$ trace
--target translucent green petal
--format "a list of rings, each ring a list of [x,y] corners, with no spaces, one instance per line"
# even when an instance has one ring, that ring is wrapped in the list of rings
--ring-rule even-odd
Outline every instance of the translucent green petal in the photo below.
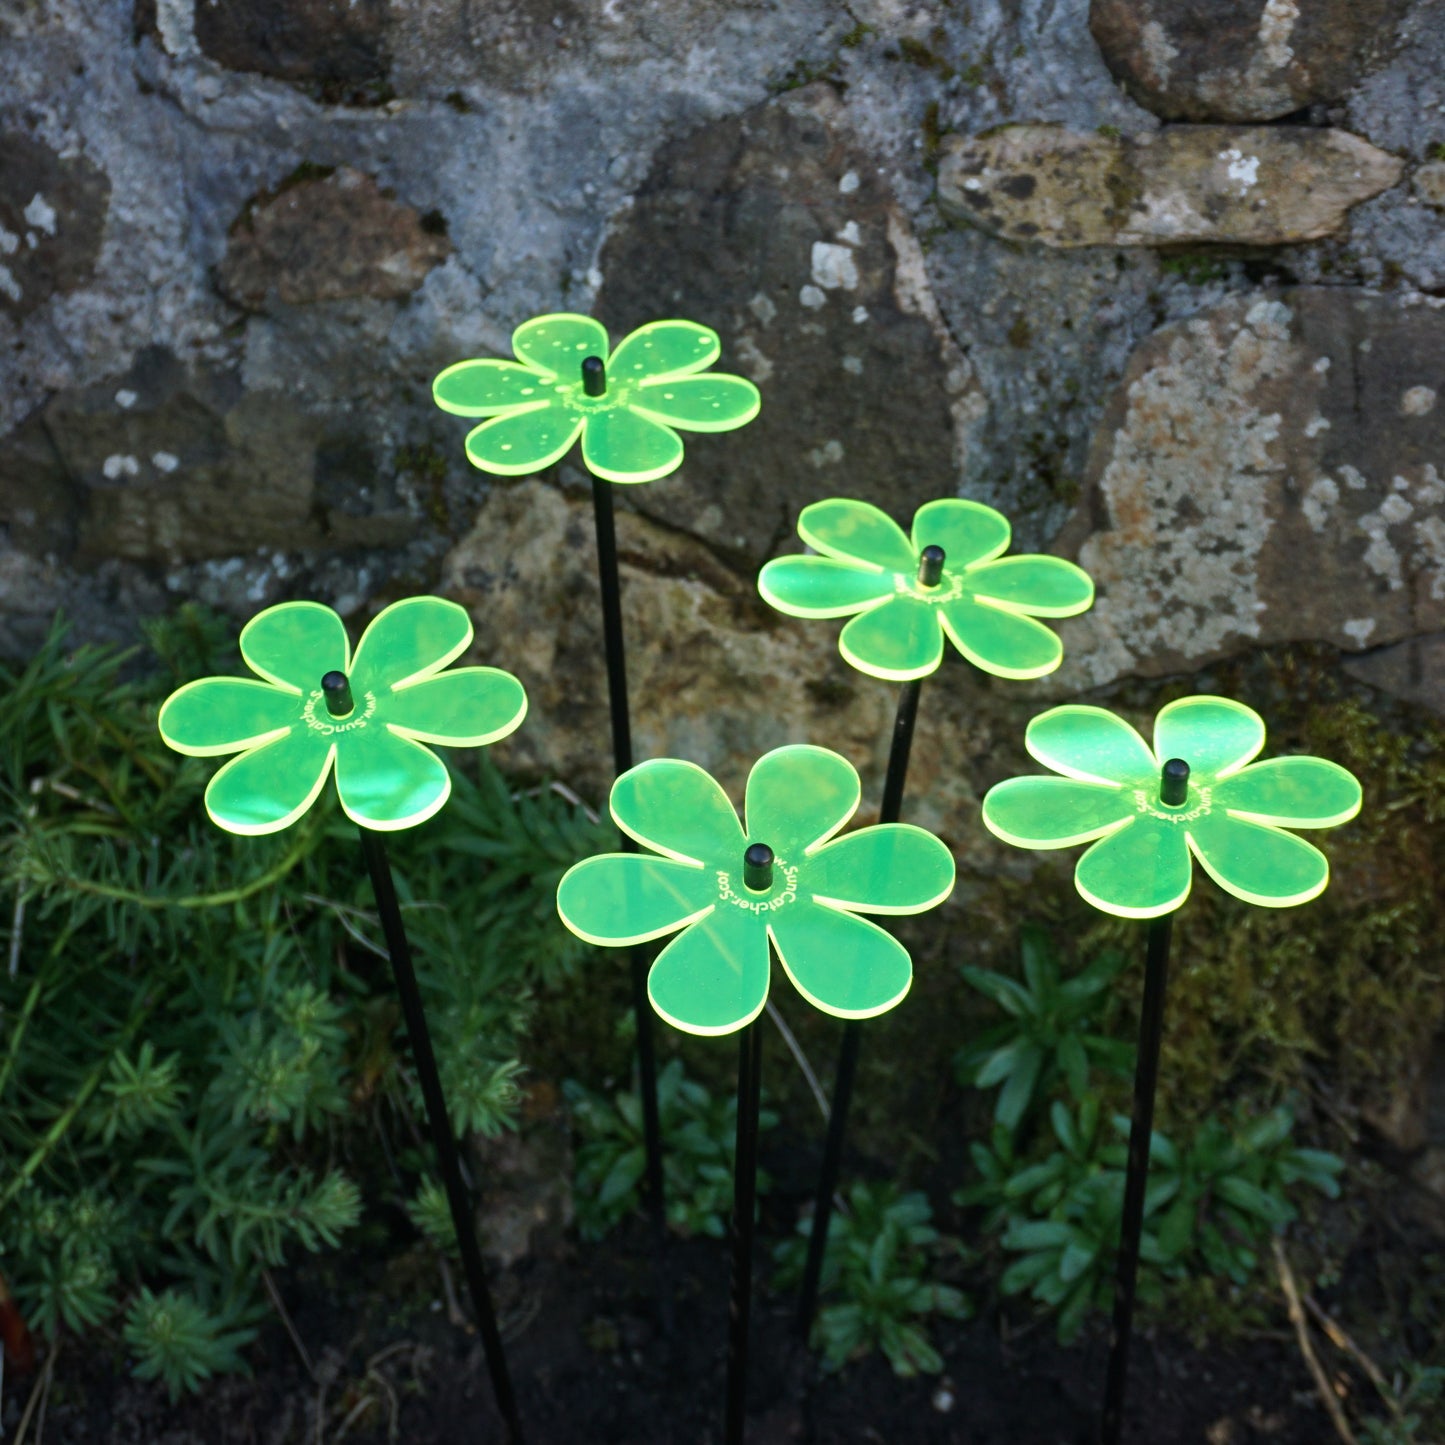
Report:
[[[716,905],[716,882],[706,870],[669,859],[621,853],[591,857],[570,868],[558,885],[557,903],[559,914],[568,928],[586,941],[605,946],[633,945],[661,937],[702,917]]]
[[[1035,760],[1061,774],[1084,781],[1159,788],[1160,766],[1138,732],[1122,719],[1104,709],[1086,705],[1070,704],[1051,709],[1029,721],[1024,744]]]
[[[314,602],[298,601],[279,604],[256,615],[242,630],[239,642],[242,657],[256,674],[286,689],[307,693],[319,687],[321,677],[332,670],[346,671],[351,650],[343,621],[332,609]]]
[[[323,787],[330,768],[332,753],[331,739],[308,727],[296,726],[285,737],[237,757],[220,769],[206,789],[205,805],[213,821],[226,831],[244,835],[261,835],[280,831],[295,822],[311,807]]]
[[[913,545],[919,553],[927,545],[938,545],[945,553],[945,569],[954,572],[1001,555],[1009,546],[1011,530],[1008,520],[998,511],[979,503],[961,499],[944,499],[926,504],[915,513],[912,527]]]
[[[571,447],[582,429],[583,419],[563,407],[549,403],[536,409],[511,412],[485,422],[468,435],[465,445],[468,458],[475,467],[490,473],[509,476],[527,475],[541,470],[559,460]]]
[[[843,629],[839,644],[842,655],[855,668],[872,676],[893,681],[906,681],[927,676],[937,669],[943,657],[943,635],[940,625],[940,610],[907,594],[900,594],[854,618]]]
[[[607,333],[601,324],[592,318],[574,313],[556,313],[535,317],[518,327],[512,337],[513,350],[519,360],[566,382],[575,382],[581,378],[581,362],[591,355],[606,361],[609,349]]]
[[[1090,841],[1119,826],[1136,812],[1130,791],[1110,785],[1082,782],[1062,777],[1032,776],[1008,779],[990,788],[982,803],[983,822],[996,836],[1015,846],[1037,849],[1063,848]]]
[[[866,569],[853,562],[813,556],[789,556],[771,560],[761,570],[758,580],[759,590],[764,599],[778,610],[792,616],[822,618],[850,615],[896,594],[892,574]]]
[[[719,1035],[737,1031],[758,1016],[767,1001],[770,969],[767,927],[760,917],[739,909],[722,907],[687,929],[663,950],[652,965],[648,981],[649,999],[655,1011],[675,1028],[698,1035]]]
[[[809,862],[802,876],[802,888],[824,904],[877,914],[913,914],[937,906],[953,891],[956,867],[950,850],[932,834],[912,825],[892,823],[867,827],[826,844]]]
[[[1055,670],[1062,659],[1062,645],[1056,634],[1032,617],[974,601],[965,597],[944,603],[937,611],[944,631],[967,660],[980,669],[993,675],[1016,680],[1037,678]]]
[[[876,568],[916,576],[918,565],[917,554],[902,530],[888,515],[872,504],[836,497],[809,505],[800,514],[797,531],[804,542],[826,556],[857,560]]]
[[[635,393],[630,405],[633,410],[655,421],[668,425],[705,433],[723,432],[740,427],[754,418],[760,410],[760,393],[751,382],[735,375],[711,374],[645,386]]]
[[[468,612],[458,604],[441,598],[421,596],[403,599],[384,608],[368,626],[358,645],[350,674],[354,694],[370,688],[379,694],[387,688],[399,688],[439,671],[466,650],[474,635]]]
[[[748,841],[766,843],[780,859],[796,864],[808,850],[817,846],[843,826],[856,810],[862,793],[856,769],[838,754],[814,745],[796,744],[774,749],[755,762],[746,785],[745,812]]]
[[[799,992],[818,1009],[838,1017],[854,1019],[876,1016],[896,1006],[908,992],[912,979],[911,961],[905,948],[881,927],[847,913],[808,903],[770,915],[769,926],[780,961]]]
[[[551,384],[533,369],[511,362],[489,359],[460,361],[441,372],[433,381],[433,396],[437,407],[451,414],[470,417],[493,415],[521,407],[531,407],[552,397]]]
[[[636,840],[674,859],[740,869],[745,840],[735,809],[719,785],[705,770],[689,762],[672,759],[656,759],[640,764],[619,777],[613,785],[610,801],[611,814],[621,829]]]
[[[188,683],[168,697],[159,714],[158,727],[164,741],[176,751],[195,756],[221,755],[254,747],[284,731],[299,720],[299,701],[295,693],[280,690],[268,683],[248,679],[215,677]]]
[[[338,794],[344,811],[356,824],[379,831],[394,831],[416,826],[441,810],[450,794],[451,780],[445,765],[429,748],[373,723],[365,727],[337,734],[336,778]]]
[[[975,595],[999,602],[1012,609],[1036,616],[1061,617],[1074,615],[1087,609],[1095,599],[1093,581],[1081,568],[1063,559],[1042,555],[1018,555],[982,564],[968,573],[965,584]]]
[[[715,332],[699,324],[683,320],[663,320],[644,325],[624,338],[610,358],[606,358],[608,378],[635,382],[653,378],[684,376],[703,370],[717,361],[721,351],[719,340]]]
[[[1344,823],[1358,814],[1361,804],[1361,786],[1353,775],[1331,761],[1305,756],[1286,756],[1252,764],[1214,786],[1212,804],[1255,822],[1277,824],[1295,828],[1329,827]]]
[[[1216,811],[1189,823],[1189,842],[1209,876],[1225,890],[1247,902],[1264,906],[1282,907],[1302,904],[1320,895],[1328,884],[1329,870],[1325,856],[1310,843],[1278,829],[1234,818]]]
[[[618,483],[643,483],[668,475],[680,465],[684,454],[683,443],[677,433],[630,409],[620,408],[591,414],[586,420],[582,442],[583,462],[594,475]]]
[[[474,667],[453,670],[422,680],[391,695],[379,712],[379,719],[418,741],[454,747],[485,746],[511,734],[520,724],[527,713],[527,698],[521,683],[513,675],[496,668]]]
[[[1189,894],[1192,870],[1190,853],[1183,826],[1166,823],[1145,815],[1094,844],[1080,859],[1075,876],[1076,887],[1085,900],[1104,911],[1121,917],[1152,918],[1176,910]]]
[[[1228,698],[1203,695],[1180,699],[1165,706],[1156,717],[1154,733],[1155,753],[1161,763],[1177,757],[1187,762],[1200,783],[1239,770],[1262,749],[1265,739],[1264,722],[1253,710]]]

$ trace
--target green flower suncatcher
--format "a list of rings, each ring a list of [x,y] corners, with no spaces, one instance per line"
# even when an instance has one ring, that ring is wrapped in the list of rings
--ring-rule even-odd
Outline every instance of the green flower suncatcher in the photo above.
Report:
[[[678,933],[656,958],[647,985],[656,1013],[681,1030],[700,1035],[729,1034],[749,1024],[765,1007],[770,977],[769,940],[793,983],[815,1007],[844,1018],[866,1018],[893,1008],[909,990],[913,970],[907,951],[889,933],[856,914],[913,914],[938,905],[951,893],[956,870],[945,844],[921,828],[897,823],[866,827],[835,840],[861,800],[858,773],[843,757],[820,747],[793,744],[767,753],[753,766],[746,785],[745,830],[724,791],[702,768],[671,758],[646,762],[624,773],[613,786],[610,805],[617,826],[653,853],[600,855],[573,866],[558,885],[558,909],[566,926],[590,943],[627,946]],[[754,876],[743,855],[760,846],[772,856],[767,880]]]
[[[470,645],[474,631],[465,609],[441,598],[417,597],[391,604],[371,622],[353,655],[343,621],[331,608],[310,601],[287,602],[263,611],[247,623],[240,636],[241,656],[260,680],[217,676],[189,683],[166,699],[158,723],[166,744],[183,753],[201,757],[240,753],[213,777],[205,794],[206,809],[220,828],[252,836],[277,832],[298,820],[313,805],[334,765],[342,810],[368,830],[395,831],[419,824],[444,806],[452,786],[446,766],[425,744],[466,747],[486,745],[510,734],[523,721],[528,701],[518,679],[491,666],[443,670]],[[322,685],[325,677],[349,694],[349,707],[338,716]]]
[[[1095,593],[1089,576],[1070,561],[1043,555],[1003,556],[1011,542],[1011,525],[999,511],[969,500],[946,499],[928,503],[914,514],[911,539],[887,514],[869,503],[839,498],[811,504],[799,515],[798,536],[821,555],[780,557],[764,565],[757,584],[764,599],[783,613],[806,618],[853,617],[840,634],[840,652],[851,665],[869,675],[892,681],[909,681],[929,675],[941,664],[946,636],[975,667],[1010,680],[1036,678],[1055,670],[1062,659],[1062,644],[1036,617],[1062,618],[1087,610]]]
[[[1226,698],[1202,695],[1171,702],[1156,715],[1153,750],[1131,725],[1103,708],[1080,705],[1059,706],[1031,720],[1024,743],[1032,757],[1061,775],[1011,778],[990,789],[983,802],[983,822],[1004,841],[1030,849],[1054,849],[1092,842],[1077,865],[1075,880],[1081,896],[1103,911],[1125,917],[1154,918],[1176,910],[1190,893],[1193,855],[1221,888],[1250,903],[1279,907],[1305,903],[1326,889],[1329,863],[1317,848],[1283,829],[1325,828],[1353,819],[1362,805],[1360,784],[1345,768],[1323,759],[1294,755],[1253,762],[1265,744],[1265,724],[1250,708]],[[1187,793],[1177,806],[1160,799],[1161,768],[1172,758],[1188,763]]]
[[[616,483],[643,483],[666,476],[679,466],[685,453],[678,431],[721,432],[741,427],[757,415],[761,405],[757,388],[741,377],[706,371],[720,358],[720,340],[712,330],[685,320],[662,320],[645,325],[627,336],[610,355],[607,331],[594,318],[561,312],[534,318],[517,327],[512,339],[516,362],[491,359],[466,360],[447,368],[434,380],[433,396],[440,409],[459,416],[491,418],[468,434],[465,451],[473,464],[486,472],[511,476],[532,474],[558,461],[581,436],[583,461],[593,475]]]

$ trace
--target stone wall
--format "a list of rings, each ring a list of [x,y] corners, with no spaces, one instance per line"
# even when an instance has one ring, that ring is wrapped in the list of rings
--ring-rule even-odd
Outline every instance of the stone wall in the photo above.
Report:
[[[620,497],[638,748],[685,753],[736,783],[761,748],[802,737],[845,748],[877,787],[892,695],[841,664],[832,625],[783,622],[755,599],[755,570],[792,540],[801,506],[835,493],[872,498],[904,519],[926,498],[966,494],[1005,508],[1021,545],[1076,556],[1099,580],[1099,606],[1065,625],[1066,667],[1044,684],[997,686],[952,659],[926,694],[913,779],[914,817],[945,830],[974,880],[1032,865],[1003,855],[978,826],[976,797],[1017,754],[1022,722],[1043,700],[1183,673],[1282,644],[1327,643],[1347,676],[1430,709],[1445,704],[1445,25],[1442,0],[1225,0],[1205,8],[1175,0],[411,0],[10,0],[0,28],[0,653],[24,656],[62,606],[83,638],[130,638],[140,617],[196,597],[239,617],[287,596],[319,597],[358,622],[397,594],[438,587],[472,607],[482,656],[520,672],[535,701],[510,761],[603,788],[606,722],[585,480],[570,462],[545,478],[494,484],[464,462],[461,424],[431,406],[430,377],[463,356],[504,354],[514,325],[547,309],[592,311],[617,333],[665,314],[716,327],[730,368],[760,384],[764,412],[739,434],[691,440],[680,472]]]

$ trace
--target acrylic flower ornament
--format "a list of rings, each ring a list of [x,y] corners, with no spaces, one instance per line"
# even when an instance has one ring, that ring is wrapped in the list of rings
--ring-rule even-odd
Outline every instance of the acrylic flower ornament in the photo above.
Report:
[[[1250,708],[1228,699],[1203,694],[1169,703],[1156,716],[1153,751],[1130,725],[1106,710],[1084,705],[1062,705],[1031,720],[1024,743],[1032,757],[1061,775],[1011,778],[990,789],[983,802],[983,822],[1002,840],[1025,848],[1052,849],[1093,842],[1077,864],[1075,882],[1083,897],[1101,910],[1124,917],[1149,918],[1172,912],[1190,893],[1193,855],[1221,888],[1250,903],[1278,907],[1301,904],[1321,894],[1329,879],[1327,859],[1316,847],[1284,830],[1342,825],[1361,808],[1361,786],[1347,770],[1324,759],[1292,755],[1252,763],[1266,741],[1264,723]],[[1188,764],[1187,781],[1177,781],[1183,799],[1174,805],[1161,801],[1161,770],[1173,759]]]
[[[459,416],[491,418],[467,435],[466,454],[477,468],[500,475],[529,475],[558,461],[581,435],[583,460],[592,474],[616,483],[644,483],[670,474],[683,460],[683,445],[677,429],[721,433],[747,424],[760,410],[759,390],[744,378],[706,371],[721,355],[718,336],[707,328],[681,319],[653,322],[629,334],[610,355],[606,329],[590,317],[562,312],[538,317],[519,326],[511,338],[517,362],[483,359],[458,362],[437,376],[432,391],[440,409]]]
[[[951,853],[934,835],[909,824],[874,825],[833,839],[858,807],[859,775],[844,758],[819,746],[791,745],[767,753],[754,765],[746,784],[746,832],[721,787],[699,766],[667,758],[644,763],[619,776],[610,795],[612,816],[623,831],[654,852],[597,856],[572,867],[558,886],[558,910],[569,928],[587,941],[605,945],[634,945],[677,932],[652,965],[648,986],[652,1006],[666,1021],[689,1033],[718,1036],[741,1029],[763,1009],[770,984],[770,939],[787,973],[804,997],[823,1011],[845,1018],[865,1018],[887,1011],[905,997],[913,973],[908,953],[888,932],[856,914],[913,914],[940,904],[952,890],[955,870]],[[759,847],[770,856],[765,867],[752,864]]]
[[[232,833],[255,835],[276,832],[297,821],[313,805],[334,765],[341,807],[353,821],[371,830],[392,831],[417,825],[442,808],[452,789],[447,768],[425,743],[464,748],[491,743],[511,733],[524,718],[528,704],[521,684],[507,672],[485,666],[442,671],[469,646],[474,632],[465,609],[442,599],[419,596],[386,607],[367,628],[353,656],[343,621],[333,610],[315,602],[290,602],[265,610],[249,621],[239,637],[242,657],[259,679],[216,677],[190,682],[169,697],[159,713],[160,732],[171,748],[197,757],[240,753],[211,778],[204,800],[214,822]]]
[[[929,675],[941,664],[945,636],[979,669],[1010,679],[1036,678],[1055,670],[1063,657],[1058,637],[1035,618],[1072,616],[1089,608],[1095,592],[1089,576],[1073,563],[1046,555],[1003,556],[1011,540],[1011,525],[1001,513],[976,502],[950,498],[926,504],[914,515],[911,540],[886,513],[868,503],[831,498],[806,507],[798,518],[798,534],[819,556],[787,556],[768,562],[757,582],[763,598],[785,614],[810,618],[853,617],[842,631],[839,646],[845,660],[865,674],[904,682]]]

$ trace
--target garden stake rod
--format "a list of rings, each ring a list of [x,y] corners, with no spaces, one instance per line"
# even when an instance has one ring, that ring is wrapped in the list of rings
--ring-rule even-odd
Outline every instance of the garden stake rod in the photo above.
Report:
[[[647,1193],[660,1314],[665,1336],[672,1335],[672,1301],[664,1264],[665,1226],[665,1194],[652,1013],[647,1000],[648,963],[644,949],[634,947],[629,953],[630,982],[637,1043],[646,1158]],[[593,474],[592,483],[615,773],[620,778],[633,764],[612,490],[610,482]],[[588,356],[582,363],[584,391],[591,398],[606,392],[605,364],[600,357]],[[636,842],[624,833],[620,839],[623,852],[636,851]]]
[[[729,1305],[729,1336],[725,1430],[725,1445],[741,1445],[744,1440],[752,1273],[761,1065],[761,1043],[755,1021],[740,1031],[734,1172],[735,1176],[732,1271]],[[767,854],[766,868],[771,871],[772,853],[763,844],[748,848],[748,856]]]
[[[523,1440],[516,1403],[482,1261],[471,1201],[462,1179],[456,1143],[449,1118],[383,837],[369,828],[357,828],[384,933],[426,1109],[428,1123],[447,1198],[497,1404],[506,1425],[510,1445],[520,1445]],[[349,714],[353,703],[345,674],[328,673],[321,684],[331,715]]]
[[[834,1198],[840,1169],[842,1148],[861,1041],[861,1026],[857,1020],[844,1022],[824,1150],[797,1315],[797,1327],[806,1339],[814,1316]],[[880,823],[891,823],[899,820],[922,682],[921,678],[903,683],[896,717],[880,813]],[[922,586],[938,586],[946,556],[942,547],[929,544],[920,555],[918,579]]]
[[[1124,1197],[1111,1338],[1101,1430],[1101,1445],[1118,1445],[1121,1431],[1143,1221],[1173,919],[1172,911],[1151,921],[1147,938],[1146,965]],[[1188,763],[1175,757],[1162,765],[1160,803],[1178,808],[1186,801],[1190,771]]]

